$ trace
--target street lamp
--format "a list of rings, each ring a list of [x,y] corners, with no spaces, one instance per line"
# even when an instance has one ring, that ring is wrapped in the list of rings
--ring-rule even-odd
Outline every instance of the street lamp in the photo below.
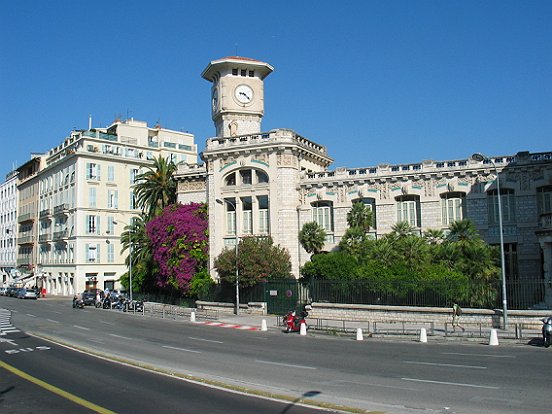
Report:
[[[492,165],[496,174],[496,179],[498,199],[498,210],[500,241],[501,264],[502,286],[503,319],[504,329],[507,331],[508,327],[507,304],[505,259],[504,247],[503,232],[503,219],[501,201],[501,197],[499,173],[495,164],[492,159],[481,153],[474,153],[471,158],[476,161],[489,161]]]
[[[238,257],[238,246],[239,242],[238,229],[238,214],[236,204],[227,199],[221,200],[223,199],[216,199],[216,203],[223,205],[225,202],[233,206],[235,214],[235,248],[236,264],[235,262],[236,268],[235,273],[236,279],[236,307],[235,311],[236,315],[239,315],[239,280]]]

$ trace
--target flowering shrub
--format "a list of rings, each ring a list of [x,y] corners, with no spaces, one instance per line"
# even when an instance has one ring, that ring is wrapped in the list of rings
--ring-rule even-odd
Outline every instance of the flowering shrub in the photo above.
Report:
[[[146,224],[146,232],[151,244],[154,261],[159,265],[159,273],[157,279],[157,285],[163,288],[167,287],[176,289],[185,294],[189,291],[190,281],[195,274],[206,269],[208,258],[208,226],[206,205],[193,203],[187,205],[173,204],[165,208],[162,213]]]

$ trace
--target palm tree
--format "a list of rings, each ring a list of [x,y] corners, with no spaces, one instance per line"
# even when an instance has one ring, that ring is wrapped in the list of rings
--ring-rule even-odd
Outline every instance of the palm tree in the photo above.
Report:
[[[167,206],[176,202],[177,196],[177,185],[174,176],[177,167],[173,161],[160,157],[153,159],[153,166],[149,167],[146,171],[138,175],[136,178],[135,192],[137,204],[145,214],[148,220],[159,214]]]
[[[417,235],[415,227],[413,227],[410,223],[403,221],[404,222],[399,222],[392,226],[392,230],[389,234],[392,239],[396,239],[405,237],[411,235]]]
[[[423,233],[423,238],[428,244],[433,245],[438,245],[442,243],[445,239],[444,232],[440,229],[429,229]]]
[[[317,254],[321,251],[324,246],[325,242],[326,234],[325,230],[317,223],[313,221],[304,224],[299,234],[299,241],[304,249],[309,253]]]
[[[366,232],[367,232],[373,223],[373,218],[372,211],[363,203],[358,201],[353,203],[351,210],[347,214],[347,222],[350,228],[359,228]]]
[[[446,240],[453,242],[470,242],[475,241],[480,239],[478,232],[473,223],[469,220],[465,219],[465,220],[456,221],[450,224],[449,228],[450,232]]]

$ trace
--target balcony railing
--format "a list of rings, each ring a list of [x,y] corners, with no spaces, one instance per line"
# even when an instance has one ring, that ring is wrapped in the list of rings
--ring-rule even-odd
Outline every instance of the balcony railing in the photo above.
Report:
[[[39,242],[44,242],[50,240],[51,236],[49,233],[45,233],[47,234],[40,234],[39,237]]]
[[[552,229],[552,212],[550,213],[545,213],[540,215],[539,224],[539,228],[544,229]]]
[[[68,232],[67,229],[65,229],[63,230],[54,232],[54,236],[53,239],[56,240],[62,239],[67,237]]]
[[[18,244],[22,244],[31,243],[35,240],[34,239],[33,235],[26,235],[28,236],[24,236],[18,237],[17,242],[18,240]]]
[[[18,222],[22,222],[27,221],[34,220],[34,215],[30,213],[26,213],[18,216]]]
[[[46,217],[51,214],[51,210],[49,209],[45,209],[41,211],[40,210],[39,217],[42,218]]]
[[[54,210],[54,215],[59,214],[61,214],[67,212],[68,208],[68,204],[62,204],[55,206],[53,212]]]

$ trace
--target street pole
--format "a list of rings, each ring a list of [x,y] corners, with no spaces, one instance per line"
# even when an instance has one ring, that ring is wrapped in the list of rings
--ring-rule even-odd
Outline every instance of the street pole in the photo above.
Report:
[[[237,208],[236,204],[226,199],[222,200],[223,199],[216,199],[217,204],[222,204],[225,202],[233,206],[235,214],[235,257],[235,264],[236,290],[235,294],[236,298],[236,303],[235,314],[239,316],[239,272],[238,263],[239,265],[238,256],[238,247],[239,243],[238,228],[239,230],[238,223],[238,215]]]
[[[499,223],[500,243],[501,265],[502,287],[503,320],[504,329],[507,330],[508,328],[507,300],[506,277],[504,245],[503,232],[503,220],[500,185],[500,180],[498,170],[492,159],[480,153],[476,153],[472,155],[472,159],[479,161],[488,160],[492,165],[496,174],[496,178],[498,202],[498,213]]]
[[[133,294],[132,275],[132,265],[133,245],[133,240],[132,238],[133,228],[130,228],[129,231],[129,283],[129,298],[131,302],[133,299]]]

